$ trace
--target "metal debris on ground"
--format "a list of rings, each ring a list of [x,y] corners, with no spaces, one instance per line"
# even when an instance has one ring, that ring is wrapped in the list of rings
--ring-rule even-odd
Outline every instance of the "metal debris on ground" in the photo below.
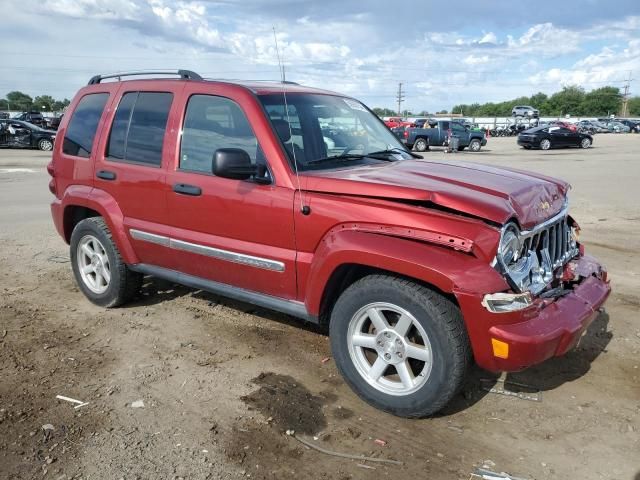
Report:
[[[496,379],[480,379],[481,388],[487,392],[501,395],[514,397],[525,400],[540,402],[542,401],[542,392],[535,387],[515,382]],[[507,385],[529,390],[528,392],[521,392],[505,389]],[[493,384],[501,384],[503,387],[497,387]]]
[[[76,404],[73,409],[77,409],[80,408],[89,404],[89,402],[85,402],[68,397],[60,395],[57,395],[56,398],[57,399],[65,401]]]
[[[291,430],[287,430],[286,435],[293,438],[309,448],[324,454],[347,459],[358,460],[362,462],[367,462],[386,463],[396,465],[404,465],[404,462],[388,459],[373,457],[369,457],[362,455],[344,453],[331,451],[323,448],[305,439],[295,435],[295,431]]]
[[[527,480],[521,477],[516,477],[504,472],[497,473],[483,468],[477,468],[474,473],[472,473],[469,480],[473,479],[478,478],[485,480]]]

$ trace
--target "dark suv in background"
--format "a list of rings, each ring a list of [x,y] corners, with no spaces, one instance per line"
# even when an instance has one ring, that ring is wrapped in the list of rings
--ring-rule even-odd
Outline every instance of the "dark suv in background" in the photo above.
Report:
[[[46,128],[45,120],[43,115],[39,112],[31,111],[33,112],[24,112],[13,118],[13,120],[18,120],[30,123],[37,126],[42,128]]]

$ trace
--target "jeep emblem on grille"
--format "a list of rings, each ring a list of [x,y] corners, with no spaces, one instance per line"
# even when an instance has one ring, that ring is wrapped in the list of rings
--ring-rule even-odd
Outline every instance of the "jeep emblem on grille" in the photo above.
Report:
[[[539,205],[540,210],[543,211],[547,211],[550,207],[551,206],[549,202],[546,201],[542,201]]]

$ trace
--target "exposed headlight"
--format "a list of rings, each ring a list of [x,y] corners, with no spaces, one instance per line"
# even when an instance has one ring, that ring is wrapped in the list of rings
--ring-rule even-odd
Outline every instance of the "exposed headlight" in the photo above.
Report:
[[[533,302],[531,294],[527,292],[515,294],[503,293],[486,294],[483,299],[482,304],[487,310],[493,313],[504,313],[516,311],[524,309],[530,306]]]
[[[531,256],[526,250],[517,225],[511,223],[505,227],[501,238],[496,257],[498,265],[509,281],[516,290],[521,292],[526,290],[532,268],[531,260]]]

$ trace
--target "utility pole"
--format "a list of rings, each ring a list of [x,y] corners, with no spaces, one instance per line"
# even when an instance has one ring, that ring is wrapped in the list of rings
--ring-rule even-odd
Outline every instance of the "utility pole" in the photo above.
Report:
[[[401,105],[404,100],[404,94],[402,90],[402,86],[403,84],[401,81],[398,85],[397,100],[397,108],[398,116],[401,116]]]
[[[632,80],[631,75],[632,71],[629,71],[629,75],[624,88],[621,110],[620,116],[624,118],[628,116],[628,104],[630,93],[630,84]]]

